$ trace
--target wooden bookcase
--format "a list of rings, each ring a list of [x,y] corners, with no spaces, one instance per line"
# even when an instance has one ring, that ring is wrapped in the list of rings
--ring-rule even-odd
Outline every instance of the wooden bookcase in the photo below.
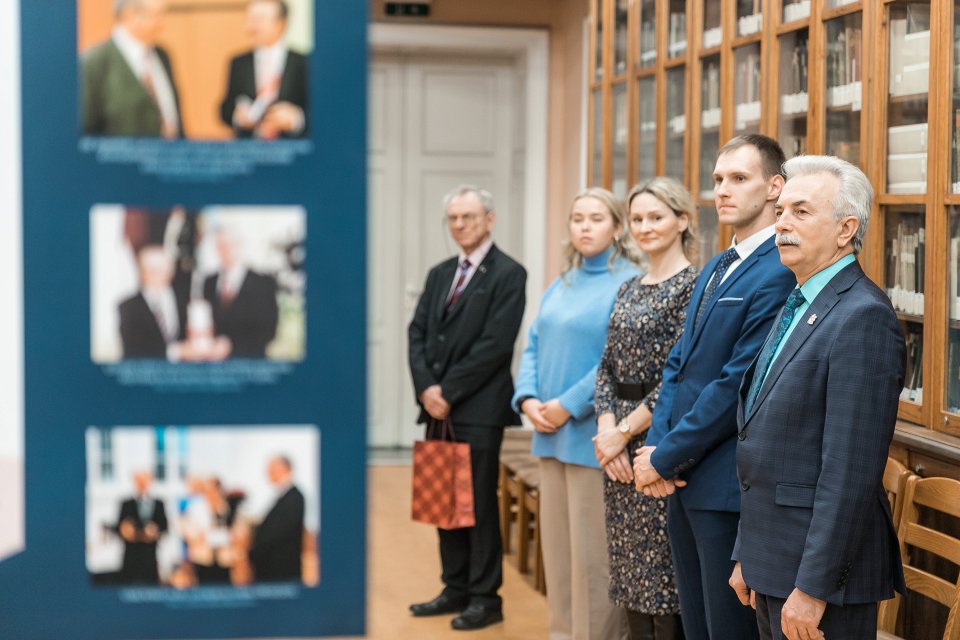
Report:
[[[877,196],[861,260],[869,275],[892,296],[908,339],[907,389],[901,399],[900,414],[905,426],[922,427],[940,443],[956,449],[960,462],[960,283],[960,72],[960,2],[876,0],[591,0],[589,180],[623,195],[639,178],[667,174],[682,180],[697,197],[702,262],[731,241],[731,231],[718,224],[712,198],[712,171],[718,145],[740,132],[760,132],[778,139],[789,157],[801,153],[839,155],[859,165],[871,180]]]

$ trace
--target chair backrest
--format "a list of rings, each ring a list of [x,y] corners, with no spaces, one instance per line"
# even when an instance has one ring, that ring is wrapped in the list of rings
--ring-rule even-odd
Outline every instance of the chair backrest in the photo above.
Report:
[[[919,523],[921,506],[960,518],[960,481],[947,478],[928,478],[922,479],[918,476],[910,476],[907,481],[898,533],[907,588],[939,603],[950,610],[942,640],[960,640],[960,577],[952,583],[914,566],[910,553],[911,549],[920,549],[943,558],[960,567],[960,540]],[[893,633],[899,608],[899,597],[881,603],[878,619],[878,629]]]
[[[888,457],[883,476],[883,485],[886,491],[892,514],[894,527],[898,529],[902,510],[904,492],[907,479],[912,474],[908,468],[900,462],[892,457]]]

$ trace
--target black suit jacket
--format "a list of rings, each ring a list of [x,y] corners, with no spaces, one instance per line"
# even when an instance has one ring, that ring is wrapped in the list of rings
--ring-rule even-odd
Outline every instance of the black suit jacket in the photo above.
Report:
[[[509,407],[514,387],[510,369],[514,345],[524,312],[526,275],[525,268],[493,245],[454,306],[446,312],[447,298],[458,268],[458,257],[453,257],[431,269],[413,319],[409,326],[409,363],[417,400],[426,388],[439,383],[444,397],[451,404],[451,417],[454,423],[498,426],[521,425],[519,416]],[[430,415],[421,408],[419,422],[426,422]]]
[[[815,298],[771,365],[750,414],[744,415],[743,404],[755,374],[756,360],[745,373],[740,392],[737,462],[742,491],[741,518],[734,558],[742,562],[743,577],[752,589],[769,596],[786,598],[794,588],[834,605],[868,603],[892,597],[895,588],[903,589],[899,547],[882,481],[882,476],[897,418],[898,398],[903,385],[904,341],[900,325],[887,296],[866,277],[857,262],[844,267]]]
[[[252,51],[233,58],[230,63],[227,90],[221,105],[220,113],[222,121],[229,126],[234,128],[233,115],[238,97],[245,96],[255,101],[257,91],[254,70],[254,56]],[[289,49],[281,80],[277,102],[289,102],[301,108],[304,115],[304,130],[298,135],[305,136],[309,126],[307,84],[308,74],[306,56]],[[238,137],[251,137],[252,131],[248,129],[233,128]]]
[[[119,307],[120,332],[124,359],[144,358],[165,359],[167,346],[156,319],[142,293],[138,293],[122,302]],[[184,340],[186,333],[186,299],[174,289],[179,325],[178,340]]]
[[[233,345],[231,357],[256,358],[263,358],[268,344],[276,335],[278,320],[277,289],[276,280],[272,277],[248,270],[244,279],[232,302],[227,305],[221,304],[217,288],[220,274],[216,274],[207,278],[204,284],[204,298],[211,304],[216,335],[229,337]]]
[[[249,555],[258,581],[300,580],[302,573],[301,557],[304,531],[304,518],[305,504],[303,495],[296,486],[292,486],[277,501],[256,529]]]
[[[159,579],[156,555],[157,542],[129,542],[124,539],[124,549],[123,562],[120,574],[122,581],[126,583],[141,583],[156,584]],[[132,498],[122,502],[116,529],[119,533],[120,524],[126,520],[131,520],[138,534],[142,532],[145,526],[151,522],[155,524],[161,533],[168,531],[168,524],[163,503],[159,500],[153,499],[153,508],[151,517],[145,520],[141,518],[136,498]]]

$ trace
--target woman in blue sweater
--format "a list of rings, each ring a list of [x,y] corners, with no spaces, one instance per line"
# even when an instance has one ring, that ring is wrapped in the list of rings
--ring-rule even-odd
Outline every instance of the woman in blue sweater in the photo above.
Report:
[[[528,417],[536,430],[531,449],[541,459],[540,512],[550,636],[603,640],[621,637],[625,620],[608,598],[609,573],[604,522],[603,481],[592,439],[597,430],[594,408],[594,390],[598,363],[603,352],[612,305],[620,285],[638,274],[639,252],[630,234],[623,205],[608,190],[593,188],[581,192],[574,200],[569,219],[570,240],[565,247],[565,265],[561,275],[544,294],[537,318],[531,326],[517,377],[514,406]]]

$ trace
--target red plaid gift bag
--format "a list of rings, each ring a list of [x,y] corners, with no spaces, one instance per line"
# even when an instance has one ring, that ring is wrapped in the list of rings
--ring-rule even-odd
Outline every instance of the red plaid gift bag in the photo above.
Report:
[[[441,422],[431,420],[427,428],[427,440],[415,441],[413,458],[412,501],[412,520],[446,529],[454,529],[474,526],[475,520],[471,465],[469,444],[454,441],[453,426],[448,418]],[[435,438],[438,425],[440,438]]]

